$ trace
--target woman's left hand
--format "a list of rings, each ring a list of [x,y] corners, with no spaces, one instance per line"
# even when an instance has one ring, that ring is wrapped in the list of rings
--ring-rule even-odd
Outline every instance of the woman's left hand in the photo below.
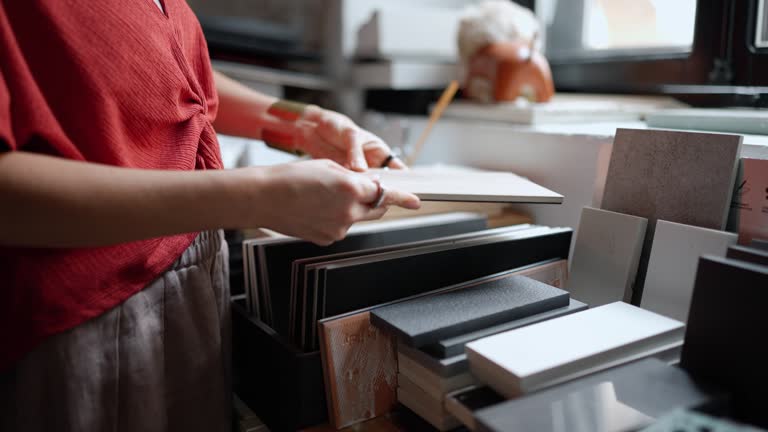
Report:
[[[266,127],[275,131],[276,135],[290,135],[292,149],[298,150],[308,154],[315,158],[330,159],[349,169],[357,171],[364,171],[369,168],[380,168],[392,154],[392,150],[378,137],[372,133],[361,128],[345,115],[313,105],[309,105],[305,109],[301,117],[294,122],[289,122],[278,120]],[[393,156],[385,166],[395,169],[403,169],[407,166],[399,159]]]

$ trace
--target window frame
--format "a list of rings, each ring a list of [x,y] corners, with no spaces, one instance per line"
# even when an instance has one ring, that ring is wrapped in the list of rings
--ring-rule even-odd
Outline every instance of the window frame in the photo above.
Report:
[[[735,84],[721,80],[715,67],[717,59],[726,58],[728,51],[728,34],[735,8],[731,0],[698,0],[697,5],[693,43],[690,51],[676,52],[662,48],[640,52],[630,49],[626,55],[616,50],[579,59],[549,60],[558,91],[571,91],[613,93],[669,93],[669,85],[676,85],[678,90],[691,85],[700,86],[712,84]]]

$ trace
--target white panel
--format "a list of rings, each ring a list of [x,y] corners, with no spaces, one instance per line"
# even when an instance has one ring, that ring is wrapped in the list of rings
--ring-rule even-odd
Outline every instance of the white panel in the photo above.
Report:
[[[641,358],[645,353],[681,343],[684,327],[682,323],[622,302],[618,302],[492,336],[467,344],[466,348],[471,370],[488,385],[505,395],[511,397],[541,388],[567,377],[573,378],[621,363],[622,359]]]
[[[693,293],[699,257],[706,254],[724,257],[729,245],[736,244],[737,234],[659,220],[656,226],[641,303],[642,307],[681,321],[686,322]]]

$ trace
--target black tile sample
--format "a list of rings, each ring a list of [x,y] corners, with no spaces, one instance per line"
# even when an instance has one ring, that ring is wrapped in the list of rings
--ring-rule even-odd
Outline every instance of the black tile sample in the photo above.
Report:
[[[322,308],[323,298],[317,297],[320,287],[325,279],[325,268],[321,266],[332,264],[335,260],[357,258],[373,254],[385,253],[417,247],[442,244],[457,241],[482,238],[529,229],[530,225],[523,224],[513,226],[463,233],[451,236],[444,236],[420,241],[377,248],[351,251],[328,255],[297,260],[292,265],[296,270],[295,288],[297,292],[297,300],[294,313],[297,320],[295,323],[297,331],[293,336],[297,344],[308,350],[317,350],[316,322],[320,319],[334,315],[323,315],[319,309]],[[376,305],[372,304],[365,307]]]
[[[733,393],[736,418],[763,426],[768,426],[768,393],[764,390],[768,381],[768,349],[766,345],[768,329],[768,316],[765,309],[768,304],[768,267],[714,256],[704,256],[699,261],[697,274],[681,357],[681,366],[697,377],[721,386]]]
[[[504,397],[500,395],[490,388],[485,386],[481,387],[477,387],[457,393],[453,397],[467,409],[473,412],[481,409],[490,407],[505,401]]]
[[[765,250],[737,245],[729,246],[726,257],[732,259],[748,262],[760,265],[768,265],[768,250]]]
[[[759,249],[768,251],[768,240],[764,239],[752,239],[749,246]]]
[[[430,291],[511,269],[554,258],[564,259],[568,257],[572,230],[564,229],[541,235],[522,238],[499,238],[491,242],[471,245],[457,245],[453,248],[406,256],[382,257],[378,260],[344,267],[327,267],[320,289],[323,293],[323,316],[331,316]]]
[[[482,230],[487,227],[487,218],[479,215],[474,218],[452,222],[384,231],[351,234],[344,239],[327,246],[321,246],[305,241],[296,241],[264,245],[263,250],[266,262],[267,278],[272,305],[272,311],[273,315],[272,326],[278,333],[287,334],[290,303],[291,265],[294,260],[315,256],[339,253],[349,251],[369,249],[374,248]]]
[[[291,280],[291,290],[296,292],[296,303],[290,306],[296,308],[293,312],[297,321],[293,323],[296,331],[289,336],[299,345],[309,347],[305,349],[317,349],[316,342],[316,321],[322,317],[316,309],[318,302],[322,303],[322,299],[315,299],[318,283],[318,274],[324,275],[324,268],[315,268],[320,265],[343,259],[349,259],[372,254],[383,253],[420,246],[433,245],[471,238],[475,239],[505,233],[530,229],[531,225],[525,224],[468,232],[450,236],[444,236],[372,249],[350,251],[295,260],[292,264],[292,273],[296,275],[295,280]],[[324,280],[324,276],[319,279]]]

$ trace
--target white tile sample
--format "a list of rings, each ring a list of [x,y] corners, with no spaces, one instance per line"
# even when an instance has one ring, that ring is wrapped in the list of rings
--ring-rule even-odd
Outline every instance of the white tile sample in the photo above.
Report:
[[[737,234],[659,220],[656,226],[641,303],[641,307],[681,321],[686,323],[693,292],[699,258],[706,254],[724,257],[729,246],[737,242]]]
[[[632,361],[664,352],[682,343],[684,328],[683,323],[622,302],[616,302],[578,313],[496,335],[470,343],[466,347],[471,370],[483,382],[498,392],[510,398]]]
[[[599,306],[617,301],[630,301],[646,230],[647,219],[615,212],[585,207],[582,212],[572,255],[571,272],[566,288],[574,299],[587,303],[591,307]]]
[[[437,165],[415,166],[408,170],[370,169],[369,173],[379,175],[382,186],[413,193],[426,201],[502,202],[517,203],[544,203],[561,204],[564,197],[523,177],[507,172],[478,170],[459,166]]]

